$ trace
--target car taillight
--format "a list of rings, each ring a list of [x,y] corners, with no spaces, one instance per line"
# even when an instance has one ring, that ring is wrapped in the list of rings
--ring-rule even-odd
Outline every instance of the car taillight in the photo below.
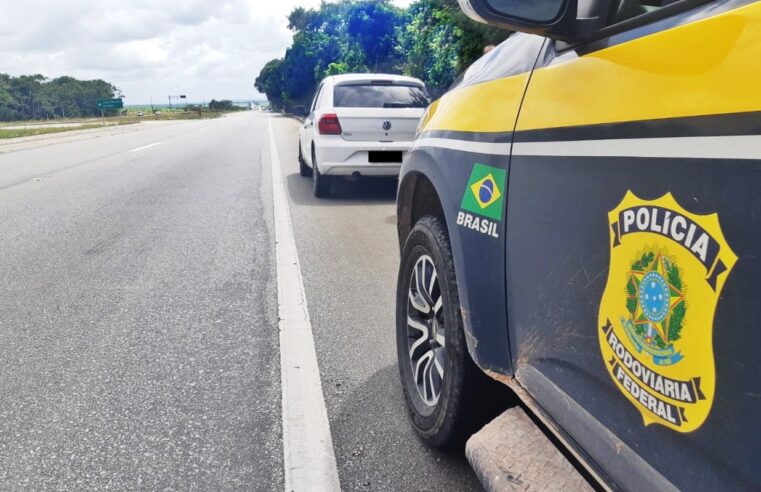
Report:
[[[318,123],[318,127],[320,135],[339,135],[343,132],[338,118],[336,114],[324,114],[320,119]]]

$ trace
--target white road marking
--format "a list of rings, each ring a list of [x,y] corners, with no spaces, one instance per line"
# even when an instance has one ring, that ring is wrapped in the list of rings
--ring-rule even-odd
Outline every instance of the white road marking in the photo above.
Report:
[[[201,132],[199,131],[204,131],[208,129],[210,127],[206,126],[208,127],[203,127],[197,130],[197,131]]]
[[[162,144],[164,142],[156,142],[151,144],[136,148],[129,151],[130,152],[137,152],[143,150]]]
[[[269,142],[271,162],[275,231],[281,371],[283,446],[285,475],[285,491],[339,491],[340,487],[336,462],[321,382],[311,325],[291,220],[283,175],[271,120],[268,120]]]

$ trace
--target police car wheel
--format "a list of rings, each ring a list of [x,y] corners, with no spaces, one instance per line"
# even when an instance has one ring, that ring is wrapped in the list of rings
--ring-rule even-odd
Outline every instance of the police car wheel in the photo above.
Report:
[[[313,195],[319,198],[324,198],[329,196],[332,182],[331,176],[327,176],[320,174],[317,163],[315,153],[313,148],[312,153],[312,159]]]
[[[303,157],[301,146],[299,146],[299,153],[298,157],[300,172],[301,177],[308,177],[312,176],[312,170],[306,163]]]
[[[419,436],[430,445],[442,448],[460,447],[471,432],[480,412],[478,394],[483,376],[470,358],[465,339],[455,276],[453,259],[447,233],[442,221],[427,215],[414,226],[404,245],[397,287],[396,313],[398,361],[403,391],[410,419]]]

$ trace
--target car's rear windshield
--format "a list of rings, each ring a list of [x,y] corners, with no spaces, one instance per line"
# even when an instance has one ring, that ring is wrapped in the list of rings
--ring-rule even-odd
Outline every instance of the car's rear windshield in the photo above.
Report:
[[[364,83],[337,86],[334,90],[334,107],[345,108],[426,108],[430,101],[427,94],[423,88],[417,85]]]

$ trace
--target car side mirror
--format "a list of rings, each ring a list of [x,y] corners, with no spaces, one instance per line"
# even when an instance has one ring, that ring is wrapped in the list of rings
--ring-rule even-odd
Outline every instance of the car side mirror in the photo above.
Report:
[[[467,16],[476,21],[511,30],[536,34],[571,43],[586,40],[594,36],[595,32],[605,27],[609,14],[614,2],[610,0],[459,0],[460,7]]]

